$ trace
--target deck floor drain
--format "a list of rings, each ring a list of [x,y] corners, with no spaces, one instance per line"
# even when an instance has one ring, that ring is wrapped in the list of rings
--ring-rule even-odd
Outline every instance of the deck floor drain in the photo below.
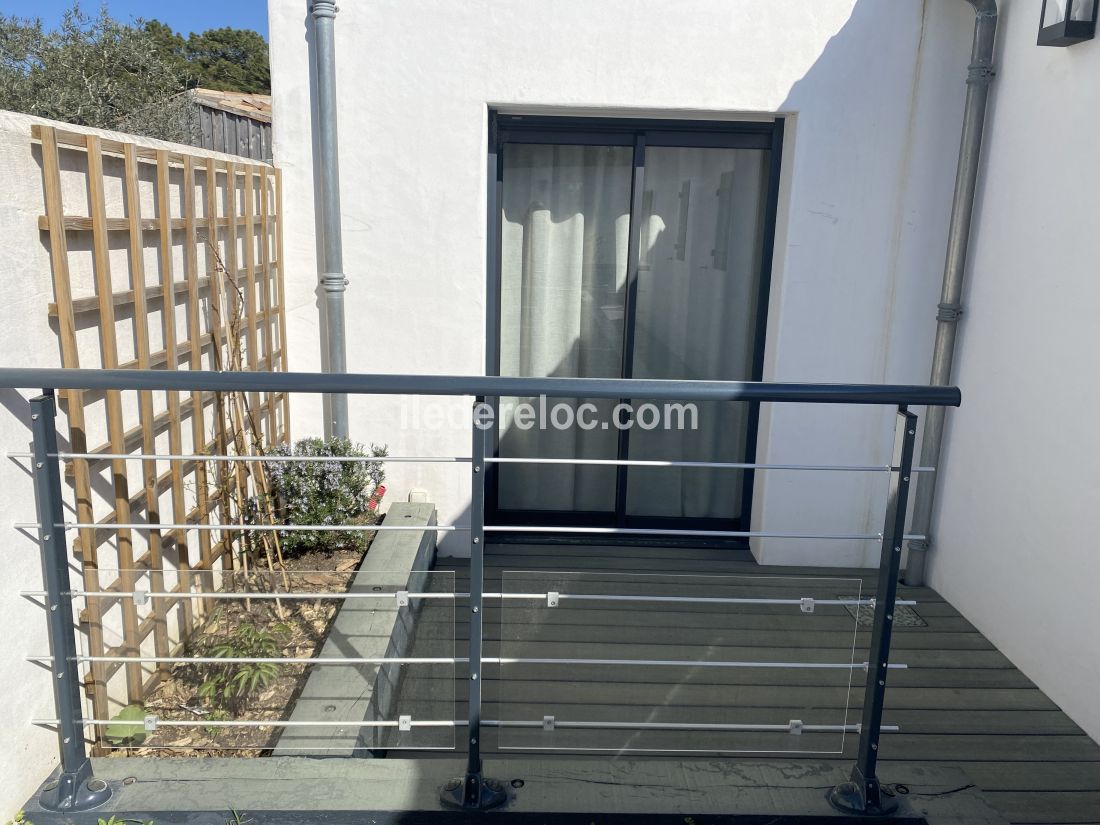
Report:
[[[900,605],[895,607],[894,618],[894,628],[903,628],[928,627],[927,623],[912,606]],[[845,604],[845,608],[848,613],[856,618],[857,626],[861,628],[869,628],[873,626],[874,620],[874,607],[866,604],[859,605]],[[848,599],[852,596],[842,594],[837,596],[838,599]]]

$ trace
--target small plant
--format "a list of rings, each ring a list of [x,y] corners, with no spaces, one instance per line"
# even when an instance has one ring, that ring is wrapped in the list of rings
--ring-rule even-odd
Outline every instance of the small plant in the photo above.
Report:
[[[120,818],[112,814],[108,819],[98,818],[98,825],[155,825],[152,819],[147,821],[138,819],[132,819]]]
[[[269,466],[269,476],[281,515],[286,524],[331,526],[372,523],[375,519],[379,502],[385,491],[383,461],[346,461],[324,460],[331,457],[382,458],[387,455],[387,447],[371,445],[369,453],[345,438],[307,438],[297,442],[292,450],[284,445],[274,448],[272,455],[317,458],[319,461],[273,461]],[[349,546],[363,548],[366,536],[363,531],[288,531],[280,534],[283,551],[288,554],[313,550],[333,550]]]
[[[227,711],[220,709],[215,709],[206,716],[206,720],[216,722],[229,721],[232,717]],[[212,737],[216,736],[224,729],[220,726],[210,725],[204,728],[207,734]]]
[[[146,740],[147,733],[143,726],[135,723],[143,723],[146,712],[142,704],[129,704],[112,718],[105,731],[105,737],[110,744],[117,747],[130,746],[139,746]]]
[[[6,825],[34,825],[30,820],[26,819],[24,811],[20,810],[14,815],[12,819],[7,822]]]
[[[281,673],[279,665],[269,662],[228,662],[223,665],[216,665],[197,690],[199,696],[215,705],[223,705],[232,710],[236,710],[247,696],[269,687]],[[258,628],[249,622],[241,622],[227,638],[210,650],[210,655],[217,658],[233,659],[244,658],[274,658],[280,653],[282,646],[280,639],[274,633]]]

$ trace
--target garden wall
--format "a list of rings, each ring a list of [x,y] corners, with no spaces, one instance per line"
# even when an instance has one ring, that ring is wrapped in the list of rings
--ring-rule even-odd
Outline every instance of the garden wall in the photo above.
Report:
[[[202,150],[0,111],[0,172],[5,192],[0,205],[0,269],[5,297],[0,306],[0,362],[7,366],[196,369],[232,368],[225,354],[237,351],[245,368],[285,370],[287,353],[283,306],[279,172],[272,167]],[[71,532],[74,587],[129,591],[211,586],[229,543],[217,532],[190,530],[115,530],[110,523],[218,521],[217,470],[202,463],[117,461],[92,457],[65,462],[67,519],[99,526]],[[9,745],[0,756],[0,816],[24,799],[57,759],[53,733],[28,726],[28,719],[54,716],[49,674],[23,657],[48,653],[41,608],[16,593],[42,588],[36,535],[8,527],[0,597],[0,658],[6,669],[0,724]],[[61,449],[79,453],[196,453],[225,446],[218,397],[193,393],[69,393],[60,395]],[[201,603],[102,598],[77,601],[85,653],[169,655],[201,615]],[[88,713],[105,719],[159,676],[153,667],[112,663],[87,672]],[[34,521],[34,500],[28,459],[18,456],[2,462],[3,522]],[[29,393],[0,389],[0,446],[16,453],[29,449]],[[265,443],[289,438],[285,397],[250,397]]]

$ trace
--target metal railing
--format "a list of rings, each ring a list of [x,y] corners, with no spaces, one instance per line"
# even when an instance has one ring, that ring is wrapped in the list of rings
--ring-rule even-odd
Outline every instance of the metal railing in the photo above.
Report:
[[[45,589],[31,594],[45,599],[51,655],[29,658],[49,663],[58,718],[36,722],[57,725],[61,768],[57,784],[41,796],[42,807],[69,812],[100,805],[111,793],[110,786],[92,776],[83,728],[118,721],[83,718],[78,664],[95,661],[164,663],[204,661],[193,657],[80,656],[71,600],[78,597],[205,599],[258,598],[351,600],[361,598],[445,598],[466,600],[470,626],[468,655],[454,658],[369,657],[329,659],[239,658],[241,662],[332,664],[459,662],[469,664],[469,710],[467,719],[339,722],[342,727],[392,726],[404,730],[417,726],[465,727],[468,749],[466,774],[443,790],[443,803],[467,809],[491,808],[505,799],[501,784],[484,778],[480,737],[483,727],[649,727],[685,730],[813,731],[843,729],[860,733],[852,780],[837,787],[829,796],[836,808],[863,813],[889,813],[893,800],[880,789],[876,768],[887,676],[891,668],[890,648],[900,566],[904,530],[912,474],[935,469],[912,466],[917,419],[910,406],[958,406],[962,396],[954,387],[605,379],[533,378],[122,370],[0,369],[0,388],[46,389],[31,401],[32,461],[37,503],[37,521],[19,526],[39,531]],[[70,529],[105,526],[65,521],[59,461],[79,459],[239,461],[289,460],[285,457],[68,453],[57,450],[55,389],[247,392],[279,392],[454,396],[473,397],[475,406],[502,397],[594,398],[771,403],[876,405],[897,408],[893,454],[889,465],[816,465],[716,462],[522,458],[502,458],[493,454],[493,433],[474,422],[470,456],[337,458],[344,461],[458,462],[470,464],[470,524],[415,527],[383,524],[290,527],[279,525],[126,523],[109,525],[113,529],[154,530],[434,530],[470,534],[469,593],[239,593],[73,590],[69,578],[69,558],[63,533]],[[881,547],[875,599],[817,599],[817,604],[873,604],[874,620],[867,663],[843,663],[533,658],[485,657],[483,619],[486,599],[582,600],[697,601],[701,598],[545,592],[511,593],[485,591],[484,547],[487,535],[514,532],[537,532],[540,528],[485,524],[486,469],[504,463],[554,464],[887,473],[890,485],[882,533],[811,534],[772,530],[740,531],[651,530],[636,528],[546,528],[558,533],[761,538],[875,540]],[[507,662],[550,664],[667,665],[677,666],[865,669],[867,673],[861,723],[854,725],[675,723],[592,722],[557,720],[482,720],[482,666]],[[326,725],[273,720],[180,722],[147,717],[136,726],[176,725],[289,727],[295,724]],[[707,603],[787,605],[812,612],[814,599],[702,597]],[[218,665],[237,660],[214,658]]]

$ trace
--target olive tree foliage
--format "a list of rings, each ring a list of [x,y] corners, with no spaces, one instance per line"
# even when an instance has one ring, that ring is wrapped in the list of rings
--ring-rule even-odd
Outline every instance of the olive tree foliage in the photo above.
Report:
[[[197,113],[186,92],[189,79],[185,68],[165,55],[157,39],[143,25],[129,26],[110,17],[105,8],[92,17],[75,4],[65,15],[57,30],[46,31],[40,20],[0,15],[0,108],[17,111],[71,123],[114,130],[189,144],[197,122]]]
[[[189,77],[188,85],[217,90],[269,94],[271,85],[268,44],[261,34],[251,30],[224,27],[191,34],[185,38],[159,20],[142,21],[145,31],[156,40],[163,55]]]

